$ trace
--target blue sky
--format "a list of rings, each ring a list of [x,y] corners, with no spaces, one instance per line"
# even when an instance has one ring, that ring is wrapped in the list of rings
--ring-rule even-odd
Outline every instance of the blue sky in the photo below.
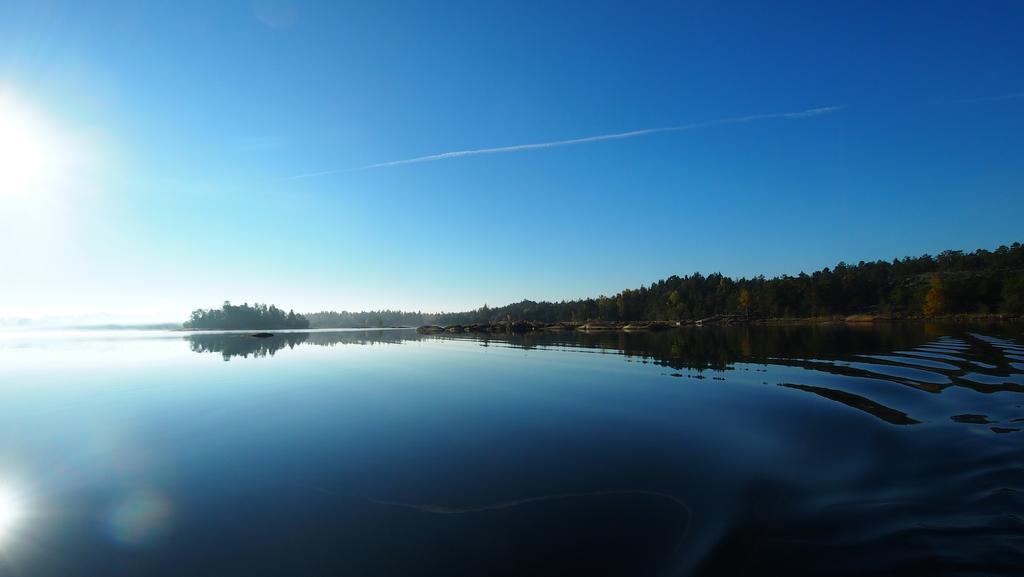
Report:
[[[24,173],[22,180],[0,177],[0,317],[105,314],[121,317],[177,320],[193,308],[230,301],[271,302],[299,310],[393,308],[450,311],[529,298],[554,300],[609,294],[675,274],[720,272],[737,276],[795,274],[833,264],[959,249],[989,248],[1022,240],[1024,197],[1024,4],[1016,2],[382,2],[15,2],[0,3],[0,118],[32,118],[25,130],[46,154],[41,170],[30,171],[19,139],[7,139],[8,172]],[[361,167],[452,152],[508,147],[692,124],[693,129],[367,168]]]

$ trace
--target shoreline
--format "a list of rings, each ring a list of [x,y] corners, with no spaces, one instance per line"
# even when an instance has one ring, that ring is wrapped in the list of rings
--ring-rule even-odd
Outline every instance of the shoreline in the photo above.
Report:
[[[759,318],[740,315],[717,315],[703,319],[672,321],[572,321],[549,323],[533,321],[502,321],[490,323],[439,325],[425,325],[415,328],[419,334],[466,333],[505,333],[578,331],[593,332],[628,332],[657,331],[688,327],[735,326],[802,325],[829,324],[862,325],[880,323],[929,322],[952,323],[979,323],[988,322],[1011,323],[1024,321],[1023,316],[1006,314],[966,314],[927,316],[858,314],[854,315],[819,317],[783,317]]]
[[[329,331],[414,330],[421,334],[464,333],[513,333],[575,331],[596,332],[647,332],[689,327],[812,325],[842,324],[847,325],[860,325],[888,323],[1011,323],[1024,322],[1024,316],[1009,314],[974,314],[963,314],[927,316],[921,315],[887,315],[865,314],[806,317],[761,317],[738,315],[717,315],[701,319],[666,321],[565,321],[551,323],[536,321],[501,321],[486,323],[439,325],[369,327],[338,326],[334,327],[312,327],[305,329],[191,329],[185,328],[161,329],[174,333],[192,334],[215,333],[231,333],[243,335],[259,332],[271,331],[276,334]]]

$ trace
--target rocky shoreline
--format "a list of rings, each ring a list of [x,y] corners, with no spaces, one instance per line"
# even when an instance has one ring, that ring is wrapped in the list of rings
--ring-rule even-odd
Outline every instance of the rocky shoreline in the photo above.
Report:
[[[997,322],[1019,322],[1023,318],[1017,315],[989,314],[953,315],[933,317],[867,314],[857,314],[846,316],[803,318],[769,318],[744,315],[715,315],[704,319],[673,321],[594,321],[581,322],[571,321],[552,323],[529,321],[504,321],[463,325],[422,325],[415,330],[422,334],[465,333],[512,333],[572,331],[603,332],[620,331],[657,331],[686,326],[736,326],[768,324],[872,323],[877,322],[921,321],[962,322],[992,321]]]
[[[679,321],[653,321],[607,322],[603,321],[546,323],[526,321],[503,321],[490,323],[463,325],[425,325],[417,328],[417,332],[424,334],[459,333],[509,333],[575,331],[601,332],[614,331],[654,331],[670,329],[688,324],[695,324]]]

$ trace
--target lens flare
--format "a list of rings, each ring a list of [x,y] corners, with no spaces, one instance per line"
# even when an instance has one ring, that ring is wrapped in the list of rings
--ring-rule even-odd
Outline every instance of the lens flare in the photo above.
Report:
[[[107,518],[107,526],[110,536],[117,542],[123,545],[144,545],[154,542],[164,535],[169,527],[172,510],[170,502],[161,494],[146,489],[126,496],[112,507]]]

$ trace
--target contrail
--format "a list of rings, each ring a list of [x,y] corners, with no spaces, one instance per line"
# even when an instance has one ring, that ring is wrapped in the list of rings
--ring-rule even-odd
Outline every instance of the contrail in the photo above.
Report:
[[[536,143],[446,152],[411,158],[370,164],[361,167],[344,169],[333,169],[287,177],[286,180],[296,180],[340,173],[351,172],[472,156],[526,151],[559,147],[603,141],[625,139],[659,133],[678,132],[723,125],[744,123],[761,120],[776,119],[793,119],[817,116],[840,110],[840,106],[827,106],[796,112],[786,112],[759,114],[706,121],[681,125],[641,129],[623,132]]]
[[[942,103],[949,104],[965,104],[991,102],[1015,100],[1024,98],[1024,92],[1020,92],[1018,93],[1013,93],[962,99],[941,101]]]

